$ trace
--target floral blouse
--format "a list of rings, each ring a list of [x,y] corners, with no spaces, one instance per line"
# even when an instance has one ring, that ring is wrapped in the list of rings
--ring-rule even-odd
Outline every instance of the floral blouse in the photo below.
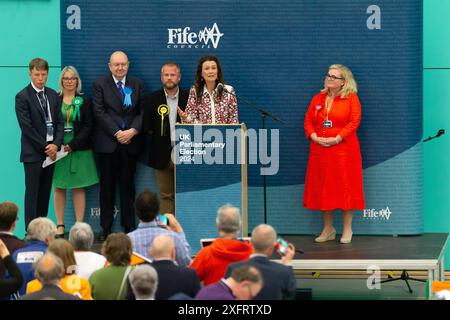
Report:
[[[219,124],[238,124],[238,119],[237,100],[233,87],[226,85],[221,97],[220,99],[217,94],[217,89],[213,90],[212,98],[205,86],[200,104],[197,104],[197,100],[195,87],[191,88],[185,112],[186,112],[188,116],[184,123]],[[213,119],[211,110],[214,108],[215,119]]]

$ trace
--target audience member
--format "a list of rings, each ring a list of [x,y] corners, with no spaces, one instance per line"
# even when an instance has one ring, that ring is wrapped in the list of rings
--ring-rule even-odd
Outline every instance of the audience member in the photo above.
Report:
[[[15,292],[22,286],[23,282],[23,277],[21,273],[19,268],[11,256],[9,251],[4,243],[0,238],[0,257],[5,264],[7,270],[11,278],[7,279],[0,278],[0,299],[9,297],[9,295]]]
[[[35,279],[35,273],[33,269],[33,263],[37,262],[37,260],[43,256],[47,250],[48,246],[54,239],[56,232],[56,225],[48,218],[41,217],[35,219],[30,222],[27,229],[26,244],[25,246],[16,250],[13,254],[14,260],[18,265],[24,278],[24,283],[19,292],[20,296],[25,294],[27,283]]]
[[[173,237],[176,249],[176,260],[179,266],[188,266],[191,260],[190,246],[185,237],[182,227],[172,214],[165,214],[169,222],[167,226],[162,226],[157,224],[156,219],[159,209],[159,200],[157,194],[147,190],[140,193],[135,201],[135,210],[140,222],[136,230],[128,234],[132,242],[133,246],[135,252],[145,257],[149,258],[148,253],[148,249],[152,244],[154,238],[161,234],[167,234]]]
[[[248,259],[253,250],[249,243],[238,239],[241,226],[240,212],[239,209],[230,205],[224,205],[218,209],[216,223],[219,234],[219,238],[215,240],[212,244],[206,247],[202,248],[194,259],[190,267],[196,270],[198,278],[206,285],[218,282],[224,276],[226,269],[230,263]]]
[[[74,248],[75,252],[75,256],[77,267],[77,273],[81,278],[89,279],[92,273],[104,267],[106,263],[106,258],[100,254],[90,251],[92,247],[94,240],[94,235],[91,227],[89,224],[82,222],[76,222],[71,229],[69,235],[69,240],[72,244]]]
[[[176,253],[175,243],[170,235],[162,234],[155,237],[149,250],[149,256],[153,259],[152,265],[158,274],[158,280],[159,284],[156,292],[155,299],[158,300],[166,300],[178,293],[183,293],[192,298],[195,296],[200,289],[200,282],[197,277],[195,270],[184,267],[178,266],[175,261]],[[131,292],[129,292],[128,299],[135,300]]]
[[[48,252],[37,260],[37,261],[34,265],[35,275],[42,285],[42,289],[41,290],[22,297],[21,300],[80,300],[80,298],[74,295],[64,292],[60,287],[61,280],[64,276],[64,266],[63,261],[52,253]]]
[[[260,291],[263,285],[263,279],[261,273],[255,268],[251,266],[243,266],[233,270],[230,277],[223,279],[216,283],[205,287],[196,295],[195,300],[249,300],[255,297]]]
[[[264,279],[264,284],[262,289],[255,298],[257,300],[269,300],[292,299],[295,297],[296,285],[296,280],[292,267],[288,266],[291,262],[295,254],[295,247],[290,243],[285,255],[281,257],[282,264],[268,260],[272,255],[274,250],[277,246],[277,236],[276,232],[272,226],[265,224],[261,224],[252,231],[251,243],[254,249],[254,254],[251,255],[249,260],[234,263],[229,266],[227,271],[225,277],[229,276],[235,268],[238,268],[244,265],[249,265],[257,268],[261,273]]]
[[[14,230],[15,230],[18,218],[18,209],[17,205],[11,202],[4,202],[0,204],[0,240],[2,240],[11,254],[16,250],[24,246],[25,242],[13,235]],[[0,259],[0,279],[4,278],[5,272],[5,266],[3,260],[4,259]]]
[[[90,276],[89,281],[91,285],[92,293],[93,298],[97,300],[124,300],[127,294],[127,288],[126,281],[132,268],[130,264],[132,252],[132,245],[129,237],[123,233],[115,233],[109,235],[103,244],[102,253],[106,258],[110,264],[109,266],[96,271]]]
[[[91,291],[89,283],[85,278],[79,277],[76,273],[77,266],[76,264],[73,247],[70,242],[64,239],[57,239],[50,244],[47,251],[53,254],[62,260],[65,272],[64,277],[61,279],[60,286],[63,291],[67,293],[72,294],[84,300],[92,300]],[[27,294],[33,293],[42,289],[42,284],[38,278],[28,283],[27,288]]]
[[[136,267],[130,272],[129,277],[129,281],[133,292],[137,300],[155,300],[155,293],[158,287],[158,275],[156,271],[152,266],[148,265],[141,265]]]

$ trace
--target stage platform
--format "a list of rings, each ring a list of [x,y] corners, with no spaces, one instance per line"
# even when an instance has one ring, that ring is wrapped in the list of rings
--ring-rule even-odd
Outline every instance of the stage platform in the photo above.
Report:
[[[279,235],[286,240],[293,243],[297,249],[303,250],[304,254],[297,253],[292,263],[294,270],[314,271],[327,270],[366,270],[370,267],[376,266],[381,270],[426,270],[428,274],[428,291],[431,296],[431,281],[444,281],[444,257],[449,233],[423,233],[425,234],[414,236],[353,236],[352,243],[348,244],[340,244],[338,236],[335,241],[320,243],[314,243],[315,236],[309,235],[294,236],[290,235]],[[278,260],[279,256],[273,255],[273,259]]]

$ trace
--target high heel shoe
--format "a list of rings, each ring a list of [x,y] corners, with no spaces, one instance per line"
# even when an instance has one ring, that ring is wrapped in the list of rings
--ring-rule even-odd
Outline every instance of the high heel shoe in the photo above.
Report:
[[[348,238],[341,237],[340,242],[342,244],[347,244],[351,243],[352,239],[352,232]]]
[[[65,225],[63,224],[59,224],[58,223],[57,228],[63,228],[63,232],[62,234],[56,233],[55,235],[55,239],[63,239],[65,235]]]
[[[320,243],[322,243],[328,241],[335,240],[336,234],[336,230],[333,228],[328,234],[324,236],[320,236],[314,239],[316,240],[313,241]]]

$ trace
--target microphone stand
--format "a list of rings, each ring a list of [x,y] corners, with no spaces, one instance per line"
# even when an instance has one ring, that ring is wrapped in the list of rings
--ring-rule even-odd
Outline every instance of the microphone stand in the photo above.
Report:
[[[260,113],[262,122],[262,129],[265,130],[265,122],[267,117],[268,117],[279,123],[284,124],[285,122],[277,117],[266,111],[260,108],[256,105],[249,101],[243,98],[239,97],[239,100],[243,102],[250,107]],[[264,212],[264,223],[267,224],[267,179],[265,174],[263,174],[263,190]],[[264,159],[262,167],[263,169],[263,173],[265,173],[265,169],[266,163],[265,159]],[[232,93],[228,91],[224,86],[223,90],[228,93],[232,94]],[[236,98],[237,100],[237,95],[233,94]],[[263,143],[261,144],[264,146],[267,144]],[[267,153],[263,152],[264,156]],[[265,151],[267,150],[262,150]]]

